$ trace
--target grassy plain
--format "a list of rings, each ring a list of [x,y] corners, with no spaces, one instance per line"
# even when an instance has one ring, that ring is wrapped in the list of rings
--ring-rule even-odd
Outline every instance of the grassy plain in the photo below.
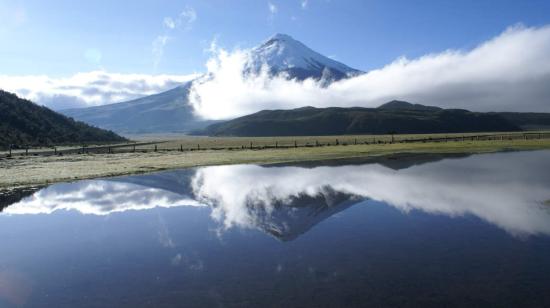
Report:
[[[146,142],[163,141],[157,144],[159,150],[195,149],[230,148],[248,148],[252,145],[253,148],[262,147],[273,147],[276,145],[280,147],[305,146],[312,146],[318,144],[325,144],[335,145],[336,142],[347,145],[384,142],[389,142],[393,139],[391,135],[353,135],[331,136],[295,136],[273,137],[213,137],[189,136],[174,134],[163,135],[157,134],[152,135],[131,135],[127,137],[142,143]],[[548,139],[550,136],[550,131],[538,131],[536,132],[516,132],[494,133],[471,133],[437,134],[408,134],[394,135],[393,140],[397,142],[408,140],[450,138],[470,138],[473,136],[496,136],[506,139],[522,139],[525,133],[529,138],[537,137],[539,134],[544,134]],[[136,150],[150,150],[154,149],[154,145],[149,144],[141,146],[136,146]]]
[[[339,137],[339,145],[313,147],[248,149],[241,149],[243,140],[220,138],[211,141],[213,146],[234,144],[237,149],[180,151],[173,150],[174,145],[181,145],[184,139],[173,140],[160,143],[158,151],[117,153],[111,154],[66,154],[62,156],[48,155],[14,155],[13,157],[0,159],[0,189],[6,189],[44,185],[51,183],[93,178],[133,174],[197,166],[252,163],[259,164],[336,159],[340,158],[375,157],[394,154],[419,153],[481,153],[511,150],[525,150],[550,149],[550,139],[509,139],[462,141],[371,144],[353,144],[354,136],[330,137],[330,141]],[[317,137],[276,138],[278,140],[288,140],[292,145],[295,139],[303,141],[312,140]],[[272,142],[271,138],[263,141],[255,137],[253,143]],[[189,144],[193,144],[198,140],[205,140],[190,138]],[[163,152],[162,147],[168,149]],[[359,138],[371,138],[365,136]]]
[[[550,138],[550,131],[538,131],[534,132],[475,133],[435,134],[416,134],[388,135],[359,135],[325,136],[245,137],[216,137],[190,136],[176,133],[168,134],[129,135],[130,142],[99,145],[93,144],[79,145],[64,145],[55,147],[57,153],[61,152],[68,154],[81,152],[106,153],[109,148],[112,153],[131,152],[135,151],[142,152],[158,151],[199,150],[223,150],[252,149],[295,147],[309,147],[317,145],[344,145],[386,143],[393,141],[398,143],[406,140],[411,141],[423,139],[427,142],[439,140],[443,138],[461,140],[510,139],[535,139],[541,137]],[[50,155],[54,153],[54,147],[42,147],[38,148],[22,149],[12,149],[13,156],[30,155]],[[8,155],[8,151],[0,151],[0,157]]]

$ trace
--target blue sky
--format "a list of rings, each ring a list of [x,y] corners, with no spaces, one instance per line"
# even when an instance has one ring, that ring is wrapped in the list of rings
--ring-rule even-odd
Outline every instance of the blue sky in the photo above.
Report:
[[[165,74],[186,74],[203,71],[205,62],[211,56],[205,51],[213,39],[226,48],[254,46],[274,33],[287,33],[314,49],[356,68],[366,71],[386,65],[400,56],[413,58],[450,49],[469,49],[495,36],[516,23],[537,27],[550,23],[550,1],[533,0],[529,1],[414,1],[290,0],[257,0],[117,1],[32,1],[0,0],[0,75],[43,75],[59,77],[100,69],[120,73]],[[159,37],[167,37],[161,57],[153,51],[153,42]],[[171,29],[164,24],[167,17],[180,24]],[[277,9],[270,12],[270,4]]]

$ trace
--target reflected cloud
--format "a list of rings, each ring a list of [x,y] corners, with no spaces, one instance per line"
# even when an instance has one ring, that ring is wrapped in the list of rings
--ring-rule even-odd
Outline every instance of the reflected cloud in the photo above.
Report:
[[[235,166],[226,166],[206,167],[198,170],[192,181],[193,192],[199,202],[212,206],[212,218],[222,224],[225,229],[235,227],[260,229],[284,241],[291,240],[304,233],[321,221],[335,214],[364,199],[363,197],[345,190],[341,190],[327,182],[313,180],[319,170],[328,170],[323,167],[309,169],[297,167],[275,167],[271,168],[249,165],[239,165]]]
[[[305,168],[294,167],[226,166],[200,168],[193,180],[193,189],[199,201],[209,204],[213,207],[212,216],[227,228],[236,226],[249,228],[253,227],[282,226],[294,216],[303,222],[319,214],[317,206],[325,201],[327,206],[321,206],[322,210],[332,209],[368,198],[386,203],[405,212],[415,210],[454,217],[459,216],[474,215],[513,234],[550,234],[550,208],[543,203],[550,197],[550,168],[549,151],[508,153],[480,155],[459,159],[449,159],[398,170],[391,169],[378,164],[352,166]],[[326,202],[336,195],[335,202]],[[298,203],[303,200],[307,200],[303,205]]]
[[[157,207],[200,206],[198,202],[185,196],[163,190],[130,183],[124,183],[105,180],[89,180],[72,183],[57,184],[41,190],[4,209],[2,213],[9,214],[50,214],[58,210],[74,210],[83,214],[104,215],[131,210],[145,210]]]

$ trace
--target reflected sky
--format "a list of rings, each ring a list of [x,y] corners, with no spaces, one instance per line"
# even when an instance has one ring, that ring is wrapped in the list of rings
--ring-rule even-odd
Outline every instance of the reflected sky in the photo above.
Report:
[[[374,161],[354,160],[271,166],[238,165],[208,167],[52,185],[38,191],[11,195],[2,205],[18,201],[4,208],[0,216],[0,307],[177,307],[183,305],[193,307],[372,307],[470,307],[475,306],[546,307],[550,306],[550,205],[544,203],[550,199],[549,151],[474,155],[465,157],[430,156],[381,158]]]
[[[328,217],[364,200],[374,200],[383,202],[404,212],[415,210],[454,217],[468,215],[473,215],[513,234],[550,234],[550,179],[550,151],[533,151],[475,155],[463,158],[450,158],[430,162],[402,164],[398,167],[377,163],[313,167],[237,165],[207,167],[101,180],[93,180],[53,185],[39,191],[4,209],[4,215],[23,214],[45,214],[60,210],[75,210],[83,214],[103,215],[130,210],[144,210],[159,207],[194,206],[210,206],[211,216],[224,229],[235,227],[260,229],[283,240],[293,239]]]

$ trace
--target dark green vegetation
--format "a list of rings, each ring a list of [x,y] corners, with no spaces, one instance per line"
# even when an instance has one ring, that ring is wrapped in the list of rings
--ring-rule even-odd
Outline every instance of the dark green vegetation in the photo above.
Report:
[[[22,99],[11,93],[0,90],[0,148],[6,148],[12,145],[15,147],[38,146],[83,143],[83,142],[90,143],[117,142],[127,140],[112,132],[97,128],[57,113],[45,107],[37,105],[30,101]]]
[[[188,83],[165,92],[125,102],[118,103],[94,107],[62,110],[61,112],[66,115],[93,125],[120,133],[144,133],[167,132],[185,132],[206,127],[208,125],[215,122],[199,120],[193,113],[193,108],[188,102],[189,88],[191,84]]]
[[[376,108],[339,108],[335,107],[325,108],[306,107],[290,110],[266,110],[221,123],[212,124],[205,129],[194,133],[212,136],[292,136],[321,135],[376,134],[385,134],[389,133],[402,134],[449,133],[521,131],[520,126],[509,119],[497,113],[481,113],[458,109],[444,109],[399,101],[393,101]]]
[[[543,129],[546,130],[550,128],[550,113],[533,113],[529,112],[525,113],[515,112],[502,112],[497,114],[525,130],[539,130]]]

